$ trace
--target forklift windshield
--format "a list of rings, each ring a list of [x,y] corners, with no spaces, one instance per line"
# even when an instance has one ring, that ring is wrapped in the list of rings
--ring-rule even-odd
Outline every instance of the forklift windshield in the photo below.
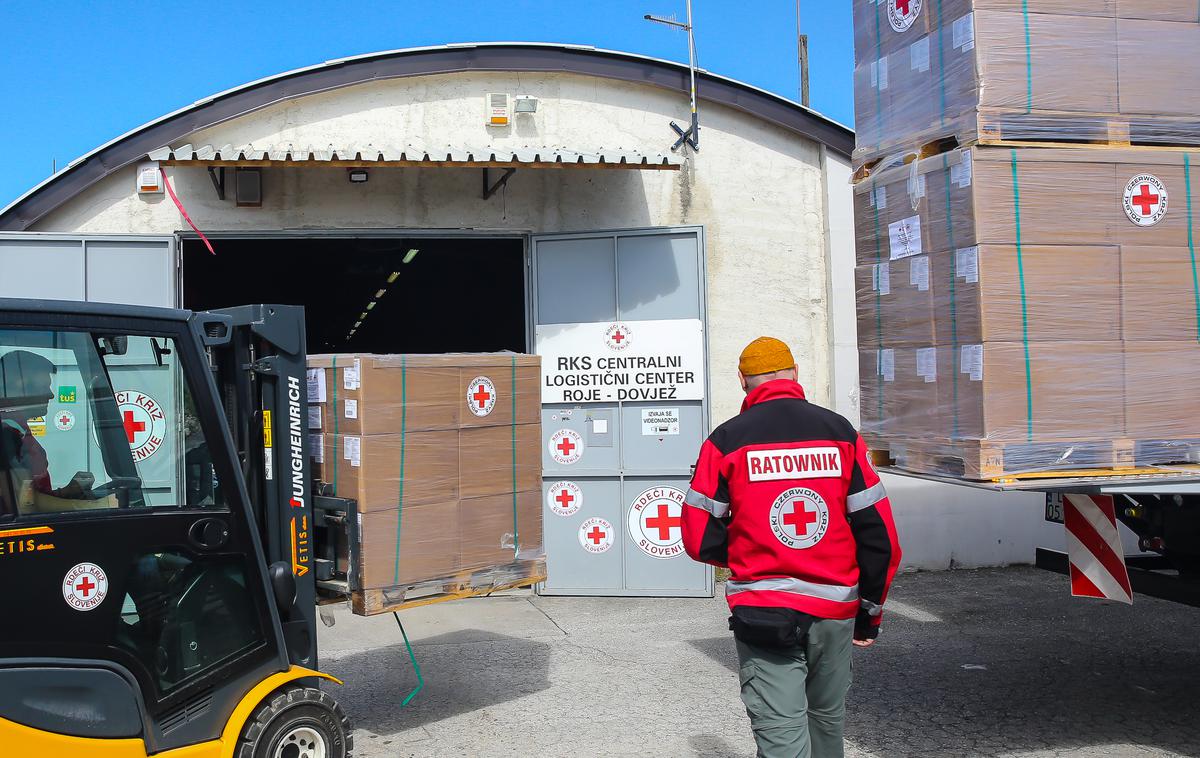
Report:
[[[220,497],[194,410],[194,404],[176,360],[173,339],[160,337],[101,334],[86,332],[0,329],[0,519],[26,515],[162,505],[217,505]]]

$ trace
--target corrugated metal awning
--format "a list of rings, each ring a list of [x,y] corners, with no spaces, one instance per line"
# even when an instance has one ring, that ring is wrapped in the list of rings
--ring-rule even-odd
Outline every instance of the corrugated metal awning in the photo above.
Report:
[[[148,158],[169,165],[201,164],[211,166],[303,166],[384,167],[443,167],[568,168],[678,170],[682,163],[677,155],[602,148],[589,151],[578,151],[557,147],[502,148],[494,146],[478,148],[450,146],[434,147],[408,145],[380,147],[369,144],[361,146],[298,146],[290,143],[262,146],[222,146],[185,144],[178,147],[162,147],[148,153]]]

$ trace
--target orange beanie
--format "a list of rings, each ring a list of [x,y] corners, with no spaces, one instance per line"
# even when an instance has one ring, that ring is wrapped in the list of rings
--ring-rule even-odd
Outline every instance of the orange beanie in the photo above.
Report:
[[[752,342],[742,351],[739,361],[739,371],[745,376],[752,376],[771,373],[795,367],[795,361],[789,348],[785,343],[777,339],[763,336],[756,339]]]

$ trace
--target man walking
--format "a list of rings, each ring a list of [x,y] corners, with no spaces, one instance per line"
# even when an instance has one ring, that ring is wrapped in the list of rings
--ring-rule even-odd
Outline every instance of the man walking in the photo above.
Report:
[[[878,634],[883,605],[901,555],[885,488],[868,460],[865,443],[845,418],[806,401],[789,347],[779,340],[763,336],[748,345],[739,358],[739,378],[747,394],[740,414],[717,428],[703,445],[683,513],[683,545],[692,559],[731,569],[726,591],[740,664],[741,693],[762,758],[840,758],[843,754],[845,699],[851,680],[851,646],[870,647]]]

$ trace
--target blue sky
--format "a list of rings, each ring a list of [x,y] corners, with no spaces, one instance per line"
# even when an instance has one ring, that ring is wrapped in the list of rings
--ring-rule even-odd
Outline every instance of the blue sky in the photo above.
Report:
[[[439,0],[435,2],[335,3],[261,1],[250,4],[211,2],[138,3],[115,0],[101,3],[7,0],[0,7],[0,29],[4,30],[0,61],[6,84],[0,112],[0,144],[9,145],[0,177],[0,206],[6,205],[59,167],[128,130],[213,93],[266,76],[336,58],[382,50],[456,42],[517,40],[583,44],[687,61],[686,35],[643,20],[644,13],[685,17],[684,0]],[[693,0],[700,66],[798,100],[794,0]],[[810,38],[812,106],[843,123],[852,124],[853,41],[849,0],[802,0],[802,23]]]

